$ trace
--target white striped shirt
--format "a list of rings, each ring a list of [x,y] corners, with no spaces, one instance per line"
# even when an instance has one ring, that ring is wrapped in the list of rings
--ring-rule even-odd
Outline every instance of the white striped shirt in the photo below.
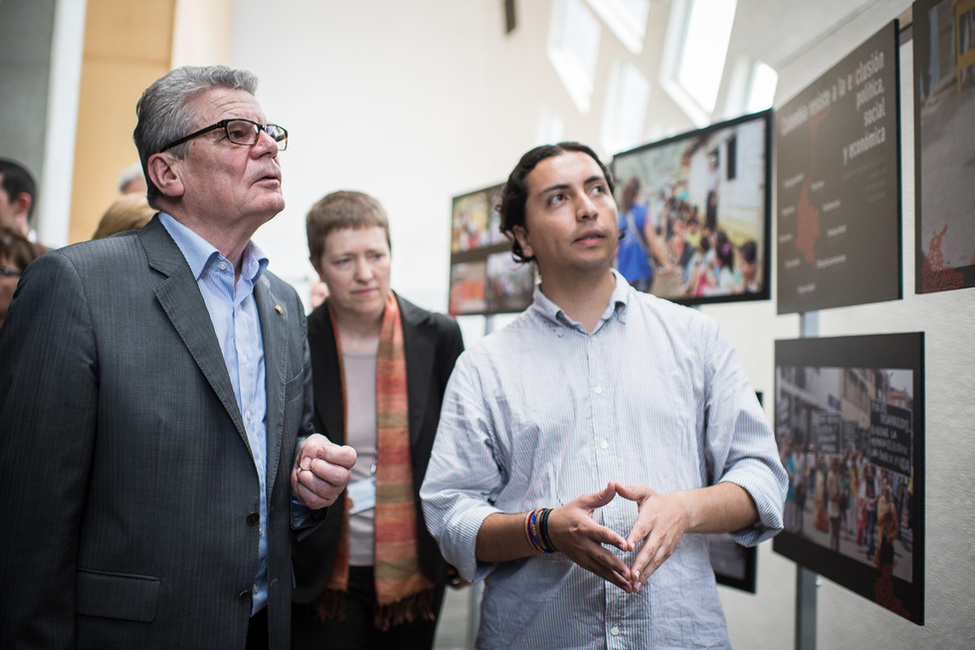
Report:
[[[427,525],[448,560],[466,580],[485,580],[478,648],[649,648],[728,647],[729,643],[709,557],[707,535],[687,534],[639,593],[630,595],[579,567],[558,552],[494,565],[475,561],[476,536],[483,519],[495,512],[515,513],[565,504],[581,495],[599,491],[612,480],[628,485],[647,485],[663,494],[730,481],[744,488],[754,499],[761,521],[733,535],[742,544],[756,544],[780,531],[787,478],[769,425],[732,346],[712,320],[696,311],[634,290],[614,271],[618,283],[605,313],[591,334],[536,289],[534,303],[507,327],[471,345],[458,360],[448,386],[434,448],[421,493]],[[626,537],[637,519],[636,505],[619,497],[594,513],[595,520]],[[635,556],[614,550],[629,566]]]

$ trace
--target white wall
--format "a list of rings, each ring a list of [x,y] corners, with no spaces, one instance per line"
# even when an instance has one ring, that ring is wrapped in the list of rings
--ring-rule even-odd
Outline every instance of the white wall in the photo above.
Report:
[[[410,298],[432,308],[446,309],[449,250],[450,196],[503,180],[522,153],[533,145],[538,106],[552,96],[566,95],[548,70],[542,47],[528,40],[528,35],[547,30],[547,1],[520,8],[520,27],[513,39],[504,39],[501,2],[393,1],[365,0],[354,2],[283,0],[269,10],[265,2],[238,0],[232,62],[254,70],[262,81],[257,95],[269,117],[289,129],[289,149],[282,155],[288,208],[260,231],[257,239],[271,255],[275,269],[292,282],[311,275],[303,226],[306,210],[323,195],[336,189],[358,189],[377,196],[390,214],[393,240],[393,286]],[[268,14],[282,17],[281,28],[275,27]]]
[[[518,1],[518,29],[505,38],[501,0],[319,0],[279,0],[272,5],[254,0],[237,0],[230,64],[255,70],[262,82],[258,94],[269,119],[290,129],[289,150],[282,155],[288,208],[257,234],[275,271],[307,292],[305,281],[312,276],[303,229],[304,212],[321,196],[335,189],[359,189],[375,195],[387,208],[393,225],[393,287],[426,307],[443,310],[447,301],[450,196],[503,180],[522,153],[535,144],[540,114],[552,110],[564,120],[564,137],[598,145],[602,100],[598,92],[589,115],[579,115],[544,55],[552,0]],[[927,482],[925,627],[918,627],[825,579],[819,593],[819,648],[974,646],[975,516],[966,474],[975,464],[975,436],[968,434],[975,412],[970,385],[975,365],[975,289],[914,296],[913,123],[911,93],[911,45],[901,48],[904,269],[904,300],[820,312],[819,330],[823,336],[920,330],[926,332]],[[740,0],[729,60],[741,53],[762,57],[781,73],[777,104],[783,103],[909,6],[909,0],[846,1]],[[760,547],[757,595],[721,589],[734,646],[777,649],[793,644],[796,564],[772,553],[768,542]],[[798,316],[777,316],[773,302],[705,307],[704,311],[718,319],[738,348],[756,390],[773,395],[773,340],[799,336]],[[689,128],[654,82],[647,134],[671,133]],[[598,78],[606,80],[611,59],[623,49],[604,36]],[[651,14],[650,34],[660,37],[669,2],[655,2]],[[469,340],[483,330],[481,318],[461,323]],[[658,64],[659,54],[648,50],[638,59],[646,70]]]

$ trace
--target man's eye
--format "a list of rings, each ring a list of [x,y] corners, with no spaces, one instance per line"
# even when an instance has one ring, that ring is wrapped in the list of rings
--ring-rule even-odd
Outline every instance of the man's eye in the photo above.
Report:
[[[245,140],[250,137],[251,129],[249,129],[244,126],[236,127],[238,126],[231,126],[229,130],[230,138],[233,140]]]

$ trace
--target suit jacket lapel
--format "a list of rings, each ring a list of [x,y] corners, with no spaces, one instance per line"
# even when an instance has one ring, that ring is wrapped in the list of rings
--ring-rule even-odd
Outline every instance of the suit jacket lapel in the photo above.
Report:
[[[284,322],[289,316],[272,292],[269,279],[263,274],[257,284],[254,292],[260,320],[263,340],[267,399],[266,412],[267,473],[266,482],[269,495],[274,484],[281,451],[285,404],[285,384],[288,379],[287,352],[283,347],[287,339],[282,333]]]
[[[206,306],[196,281],[182,253],[156,216],[139,234],[150,267],[167,277],[153,289],[158,301],[232,420],[245,445],[249,446],[245,429],[226,365]]]

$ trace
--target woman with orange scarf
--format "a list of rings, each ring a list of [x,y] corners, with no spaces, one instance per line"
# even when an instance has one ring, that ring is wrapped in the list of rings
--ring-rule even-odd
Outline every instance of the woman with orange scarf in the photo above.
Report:
[[[324,525],[296,544],[293,551],[296,579],[292,637],[293,648],[431,648],[449,570],[425,527],[418,492],[423,480],[439,419],[442,398],[451,370],[463,347],[459,326],[448,317],[421,309],[390,290],[390,239],[387,214],[376,199],[358,192],[335,192],[326,196],[310,210],[306,222],[312,264],[330,291],[327,300],[308,317],[308,331],[314,383],[316,429],[331,439],[355,447],[358,457],[346,495],[333,507]]]

